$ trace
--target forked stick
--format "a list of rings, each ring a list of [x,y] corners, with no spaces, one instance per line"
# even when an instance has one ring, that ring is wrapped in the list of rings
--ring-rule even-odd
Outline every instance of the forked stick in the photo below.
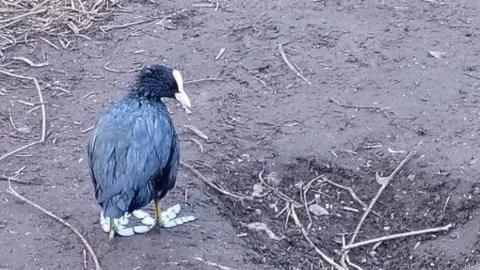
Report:
[[[376,176],[377,182],[379,182],[381,185],[376,195],[372,200],[370,204],[364,213],[361,219],[356,228],[352,237],[349,242],[349,245],[353,244],[366,218],[371,211],[373,207],[376,203],[380,196],[391,181],[406,164],[410,161],[413,156],[417,153],[418,149],[423,142],[424,141],[420,141],[416,146],[401,162],[389,176],[385,177],[380,177],[377,172]]]
[[[401,162],[389,176],[385,177],[381,177],[377,171],[376,177],[377,182],[381,185],[375,197],[373,198],[368,207],[362,216],[349,242],[346,246],[349,246],[353,244],[366,218],[370,212],[384,190],[392,180],[398,173],[411,159],[417,152],[419,148],[423,141],[420,141],[415,147]],[[348,257],[349,249],[343,249],[341,261],[342,265],[345,265]]]

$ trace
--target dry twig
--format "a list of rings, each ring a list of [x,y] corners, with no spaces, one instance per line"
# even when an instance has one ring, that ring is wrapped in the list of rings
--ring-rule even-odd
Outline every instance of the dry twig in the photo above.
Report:
[[[182,126],[190,130],[198,136],[208,142],[208,136],[206,134],[196,127],[192,125],[184,125]]]
[[[82,134],[86,133],[94,129],[95,127],[95,125],[93,125],[81,131]]]
[[[194,257],[194,259],[202,262],[206,264],[207,265],[216,267],[222,270],[236,270],[236,269],[225,266],[212,262],[205,260],[200,257]]]
[[[41,133],[40,138],[36,141],[27,144],[23,146],[13,150],[1,156],[0,157],[0,161],[14,154],[24,150],[28,148],[37,144],[43,143],[45,141],[46,133],[46,111],[45,104],[40,86],[37,79],[34,77],[30,77],[22,75],[15,74],[7,71],[0,70],[1,74],[19,79],[28,80],[32,80],[37,90],[37,93],[39,98],[39,102],[41,110],[42,119],[41,126]]]
[[[133,22],[118,25],[100,26],[100,29],[104,32],[106,32],[115,29],[119,29],[137,25],[143,24],[147,23],[152,22],[158,19],[158,17],[154,17],[156,18],[152,18],[144,20]]]
[[[13,60],[16,60],[21,61],[28,64],[31,68],[32,67],[38,68],[47,66],[50,64],[47,62],[39,63],[35,63],[31,61],[31,60],[24,57],[12,57]]]
[[[221,58],[224,53],[226,49],[225,48],[221,48],[219,52],[215,58],[215,61],[217,61]]]
[[[350,259],[347,255],[346,260],[347,264],[353,267],[358,270],[362,270],[364,269],[354,263],[350,261]]]
[[[318,255],[319,254],[322,259],[338,270],[346,270],[346,269],[337,263],[330,257],[327,255],[315,245],[311,239],[309,238],[308,233],[301,223],[297,217],[295,221],[301,230],[304,237],[304,238],[315,251]],[[296,210],[292,209],[292,213],[295,218],[296,216],[295,211]]]
[[[441,5],[441,3],[433,0],[423,0],[421,1],[427,2],[432,4]]]
[[[263,178],[263,172],[265,171],[261,171],[258,176],[263,185],[267,187],[267,188],[271,190],[280,197],[287,202],[293,204],[294,207],[303,207],[303,204],[300,203],[286,195],[279,190],[267,184]]]
[[[38,185],[38,183],[33,182],[25,181],[12,177],[11,177],[4,175],[0,175],[0,181],[5,181],[17,183],[23,185]]]
[[[87,256],[86,251],[84,248],[82,252],[83,257],[83,261],[84,269],[88,270],[86,269],[88,269],[87,260]]]
[[[314,182],[318,180],[318,178],[316,178],[312,180],[304,187],[300,187],[300,197],[304,204],[305,210],[307,214],[309,222],[307,226],[307,229],[311,229],[310,228],[313,223],[308,206],[307,195],[308,191]]]
[[[289,68],[290,69],[299,77],[304,81],[310,85],[311,85],[311,82],[299,72],[295,66],[291,64],[286,55],[283,49],[283,48],[282,44],[278,44],[278,49],[284,62],[286,63]]]
[[[143,63],[139,66],[135,67],[125,70],[119,70],[109,67],[110,63],[111,62],[108,62],[104,65],[104,69],[111,72],[116,73],[131,73],[136,72],[141,70],[145,67],[145,63]]]
[[[223,81],[223,79],[219,78],[200,78],[202,79],[197,79],[186,81],[184,82],[185,86],[187,84],[192,84],[201,82],[210,81]]]
[[[43,37],[40,37],[41,41],[42,40],[49,45],[55,49],[57,50],[61,49],[59,47],[49,40]]]
[[[413,236],[417,235],[437,232],[446,231],[450,229],[453,225],[452,224],[448,224],[448,225],[442,227],[430,228],[422,230],[407,232],[390,235],[377,238],[359,242],[351,244],[346,245],[342,247],[344,251],[345,250],[351,249],[384,241]]]
[[[200,172],[194,168],[194,167],[183,161],[180,161],[180,164],[191,171],[193,174],[202,180],[208,185],[216,190],[221,193],[241,200],[250,200],[252,199],[248,197],[243,195],[233,193],[229,191],[228,191],[214,183],[208,179]]]
[[[467,72],[464,72],[465,75],[472,78],[479,80],[480,80],[480,76],[477,76]]]
[[[205,150],[203,146],[200,142],[200,141],[194,138],[189,138],[189,140],[195,143],[199,148],[201,153],[205,152]]]
[[[23,201],[39,210],[62,224],[67,227],[74,232],[84,245],[86,249],[87,249],[95,264],[95,269],[97,270],[101,270],[101,266],[100,265],[97,257],[91,246],[83,235],[75,228],[66,221],[49,211],[45,209],[39,205],[31,201],[25,197],[21,195],[11,186],[10,182],[9,181],[9,186],[7,190],[9,193]]]
[[[337,100],[333,98],[329,97],[329,101],[343,108],[347,108],[359,110],[361,109],[370,110],[376,112],[380,112],[385,118],[389,118],[389,114],[390,115],[395,113],[388,111],[389,108],[387,107],[383,108],[376,106],[360,106],[345,104],[341,103]]]
[[[327,177],[323,176],[322,177],[322,182],[326,182],[338,188],[343,189],[348,191],[354,200],[358,202],[363,208],[366,208],[367,206],[356,194],[351,187],[344,186],[340,184],[334,182],[328,179]]]

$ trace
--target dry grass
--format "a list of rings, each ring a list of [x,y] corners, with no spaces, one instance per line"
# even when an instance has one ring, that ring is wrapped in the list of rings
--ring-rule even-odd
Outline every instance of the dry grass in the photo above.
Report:
[[[93,26],[99,21],[106,19],[110,14],[111,8],[117,5],[118,0],[0,0],[0,57],[4,51],[18,44],[27,43],[40,39],[55,48],[68,47],[69,42],[67,38],[73,35],[81,35]]]

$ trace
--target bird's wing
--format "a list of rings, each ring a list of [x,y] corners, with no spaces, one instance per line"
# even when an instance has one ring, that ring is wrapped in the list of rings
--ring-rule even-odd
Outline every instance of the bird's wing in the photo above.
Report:
[[[89,156],[93,182],[95,187],[97,201],[101,204],[109,200],[114,199],[117,208],[127,211],[131,202],[138,193],[152,189],[152,180],[159,176],[169,160],[170,150],[175,136],[173,126],[167,112],[153,106],[135,107],[128,103],[115,106],[103,116],[97,125],[95,132],[89,147]]]
[[[180,143],[175,133],[174,135],[173,143],[171,146],[170,157],[167,163],[162,172],[162,176],[156,179],[156,189],[159,193],[158,196],[160,199],[164,197],[168,191],[174,187],[176,183],[177,173],[180,161]]]
[[[174,145],[171,147],[173,148],[172,157],[168,165],[168,170],[169,168],[168,175],[168,189],[172,189],[175,185],[176,181],[177,173],[180,161],[180,143],[177,136],[175,136]]]

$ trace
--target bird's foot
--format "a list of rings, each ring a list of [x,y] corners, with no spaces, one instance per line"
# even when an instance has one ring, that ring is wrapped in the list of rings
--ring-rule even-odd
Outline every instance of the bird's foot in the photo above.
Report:
[[[192,216],[177,217],[181,210],[181,204],[176,204],[161,213],[161,218],[158,224],[160,227],[167,228],[172,228],[195,220],[196,218]],[[141,223],[148,226],[155,226],[155,219],[151,217],[149,213],[143,210],[136,210],[132,212],[132,215],[141,220]]]
[[[124,237],[147,233],[149,231],[157,224],[153,217],[146,211],[140,209],[132,212],[131,215],[127,213],[122,217],[117,219],[113,219],[114,225],[114,233]],[[158,224],[160,227],[167,228],[173,228],[184,224],[196,220],[196,217],[190,216],[177,217],[181,210],[180,203],[173,206],[162,212],[161,216],[161,220]],[[110,233],[111,229],[109,217],[105,217],[102,211],[100,218],[100,222],[103,232]],[[128,226],[132,215],[140,221],[141,225],[132,226]]]
[[[132,236],[138,234],[144,233],[150,230],[152,226],[139,225],[131,227],[127,227],[129,220],[130,215],[126,214],[122,217],[117,219],[113,219],[113,226],[111,224],[111,218],[104,216],[102,211],[100,218],[100,222],[102,229],[105,233],[109,233],[109,239],[111,240],[115,234],[125,237]],[[112,228],[113,227],[113,231]]]
[[[116,219],[111,220],[113,219],[104,216],[103,211],[100,216],[100,222],[102,229],[104,232],[109,233],[109,239],[111,240],[115,234],[117,234],[121,236],[131,236],[135,234],[135,232],[134,228],[125,226],[128,225],[128,217],[126,216]]]
[[[192,216],[177,217],[181,210],[181,205],[179,204],[175,204],[177,205],[172,206],[162,213],[161,218],[161,227],[168,228],[172,228],[195,220],[196,218]]]

